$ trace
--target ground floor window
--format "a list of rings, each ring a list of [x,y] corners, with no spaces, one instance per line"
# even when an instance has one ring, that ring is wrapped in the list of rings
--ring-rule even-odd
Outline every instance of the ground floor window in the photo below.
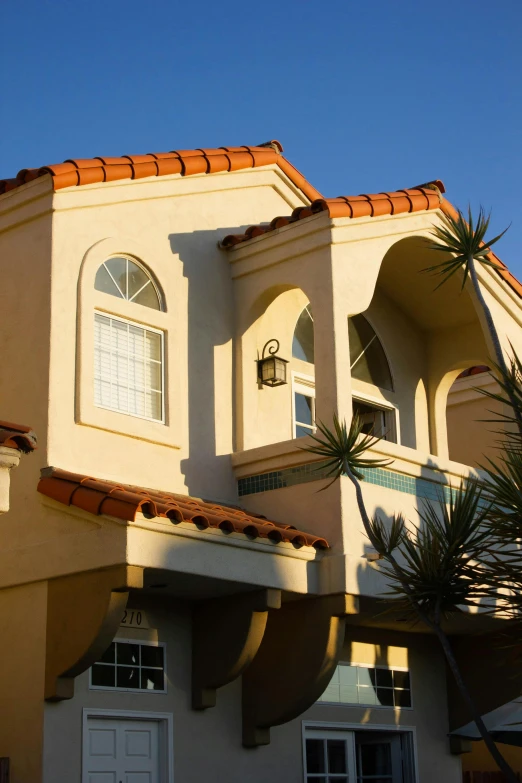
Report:
[[[307,729],[305,733],[305,783],[385,783],[415,783],[413,756],[413,740],[411,731],[406,731]]]
[[[96,689],[107,689],[149,691],[166,692],[165,667],[165,645],[161,643],[154,644],[135,641],[125,641],[119,640],[111,643],[98,662],[91,667],[90,687]]]
[[[339,663],[326,689],[318,701],[328,703],[403,708],[412,708],[412,702],[410,672],[406,669],[393,667],[361,665],[345,663]]]

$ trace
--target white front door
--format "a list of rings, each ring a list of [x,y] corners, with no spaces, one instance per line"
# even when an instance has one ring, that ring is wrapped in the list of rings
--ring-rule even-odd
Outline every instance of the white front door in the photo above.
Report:
[[[83,783],[160,783],[159,774],[159,722],[152,720],[136,720],[104,718],[89,718],[86,725],[86,734],[84,738]]]

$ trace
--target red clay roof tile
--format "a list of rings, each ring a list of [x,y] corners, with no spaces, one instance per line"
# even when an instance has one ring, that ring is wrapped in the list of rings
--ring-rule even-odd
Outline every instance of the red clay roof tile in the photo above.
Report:
[[[224,238],[221,244],[223,248],[230,249],[241,242],[288,224],[306,218],[313,214],[326,211],[331,218],[345,217],[354,218],[366,216],[371,217],[421,211],[440,207],[444,187],[441,180],[418,187],[393,192],[374,194],[363,194],[356,196],[343,196],[335,198],[323,198],[315,199],[309,207],[299,207],[294,210],[291,216],[276,217],[270,224],[249,227],[242,235],[229,235]]]
[[[37,439],[36,435],[32,429],[24,425],[20,425],[5,421],[0,420],[0,446],[16,449],[27,453],[33,451],[37,448]]]
[[[98,157],[91,159],[69,159],[63,163],[44,166],[38,169],[24,169],[13,179],[0,180],[0,194],[14,189],[38,177],[48,175],[52,177],[54,190],[68,187],[127,179],[135,179],[152,176],[164,176],[172,174],[180,174],[184,176],[238,170],[276,164],[303,193],[310,200],[320,198],[321,194],[282,156],[283,146],[275,140],[256,146],[243,146],[173,151],[165,153],[152,153],[145,155],[128,155],[121,157]]]
[[[330,218],[350,217],[348,218],[373,217],[430,210],[439,208],[445,213],[455,216],[457,212],[450,202],[442,197],[445,187],[440,179],[419,186],[394,192],[388,192],[376,194],[363,194],[356,196],[343,196],[335,198],[320,198],[313,200],[309,207],[297,207],[290,216],[283,216],[273,219],[271,223],[252,226],[248,227],[243,234],[230,234],[224,237],[220,244],[223,249],[229,250],[246,241],[320,212],[328,212]],[[497,266],[497,272],[511,287],[522,298],[522,285],[511,273],[499,258],[492,251],[488,256]]]
[[[296,547],[307,546],[317,549],[328,549],[328,543],[324,538],[297,530],[293,526],[275,522],[240,508],[222,505],[178,494],[117,483],[55,468],[44,468],[38,487],[39,492],[59,502],[80,508],[92,514],[112,516],[127,521],[134,521],[138,511],[149,517],[164,517],[177,524],[183,521],[193,523],[198,529],[217,528],[226,533],[234,532],[243,534],[250,538],[266,538],[275,542],[290,542]]]

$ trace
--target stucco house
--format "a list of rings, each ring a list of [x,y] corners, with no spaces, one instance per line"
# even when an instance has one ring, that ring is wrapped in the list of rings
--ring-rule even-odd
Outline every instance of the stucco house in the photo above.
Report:
[[[373,451],[393,464],[368,471],[363,486],[367,506],[387,518],[399,510],[415,524],[419,503],[473,473],[483,451],[492,448],[489,434],[475,423],[484,404],[474,387],[491,382],[489,375],[465,372],[491,363],[487,331],[473,294],[456,280],[435,292],[433,278],[420,272],[434,261],[426,239],[450,207],[440,180],[392,193],[325,199],[284,157],[278,141],[261,145],[78,160],[19,173],[17,179],[0,182],[1,351],[0,408],[9,419],[31,422],[39,437],[39,450],[21,463],[11,489],[11,510],[0,521],[0,757],[9,759],[10,783],[198,783],[216,781],[260,783],[460,783],[463,741],[451,733],[469,722],[434,639],[399,616],[379,612],[386,582],[363,531],[351,486],[345,478],[331,485],[323,465],[302,449],[318,420],[349,419],[355,409],[383,438]],[[493,622],[477,614],[464,616],[452,628],[455,649],[485,713],[518,696],[520,682],[500,669],[488,640]],[[497,258],[497,267],[480,270],[480,282],[506,345],[522,351],[522,287]]]

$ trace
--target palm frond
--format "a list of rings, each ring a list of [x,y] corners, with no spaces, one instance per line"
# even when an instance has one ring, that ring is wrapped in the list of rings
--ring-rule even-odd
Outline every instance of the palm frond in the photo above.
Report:
[[[510,362],[506,369],[502,368],[498,364],[494,365],[496,372],[496,380],[501,390],[495,392],[485,389],[477,389],[481,394],[498,403],[503,404],[506,408],[506,412],[494,412],[495,418],[486,421],[503,425],[502,430],[498,430],[510,450],[522,449],[522,433],[520,429],[520,422],[522,418],[522,361],[511,345],[512,352]]]
[[[434,622],[440,622],[440,618],[461,611],[463,607],[483,602],[486,591],[476,578],[477,564],[490,547],[490,534],[485,523],[489,510],[489,505],[479,484],[473,481],[469,481],[451,494],[449,502],[442,496],[437,504],[427,500],[420,512],[420,525],[413,531],[408,531],[402,521],[386,531],[381,521],[374,519],[372,526],[384,564],[381,569],[388,579],[390,595],[399,600],[400,609],[413,621],[418,620],[417,606],[425,616]],[[396,551],[395,556],[389,548],[393,539]]]
[[[326,467],[330,476],[335,480],[346,474],[345,465],[347,465],[358,480],[364,480],[362,470],[373,467],[384,467],[390,464],[390,460],[373,459],[364,457],[366,451],[379,442],[380,438],[362,432],[363,424],[358,415],[353,415],[349,429],[345,421],[341,422],[335,413],[333,419],[333,430],[329,428],[323,423],[317,423],[317,430],[320,434],[310,435],[316,445],[299,447],[304,451],[326,458]]]
[[[496,264],[487,257],[491,248],[506,232],[508,228],[490,240],[485,239],[490,221],[490,214],[486,215],[485,211],[480,207],[476,225],[469,207],[467,221],[459,209],[456,217],[449,215],[443,215],[443,225],[434,228],[432,232],[433,240],[430,244],[430,249],[452,255],[448,258],[421,271],[437,275],[442,278],[436,289],[445,283],[448,279],[461,270],[464,272],[462,283],[463,288],[469,274],[471,261],[476,261],[486,266],[496,267]]]

